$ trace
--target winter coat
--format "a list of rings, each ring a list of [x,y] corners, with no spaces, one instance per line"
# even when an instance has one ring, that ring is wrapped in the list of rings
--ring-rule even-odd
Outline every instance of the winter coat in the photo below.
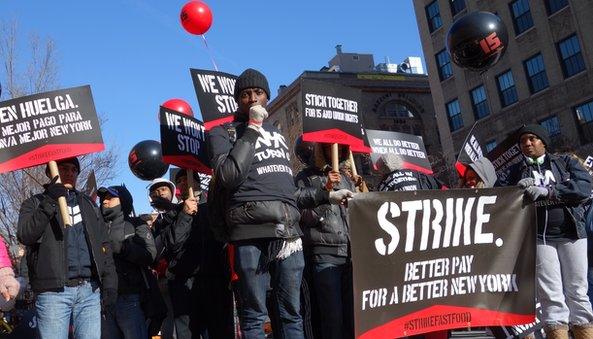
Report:
[[[67,281],[67,266],[66,249],[68,241],[67,234],[64,230],[64,225],[59,215],[59,209],[56,201],[44,194],[38,194],[28,199],[22,204],[19,215],[17,235],[19,241],[26,246],[27,259],[30,283],[33,290],[39,292],[55,289],[63,288]],[[85,237],[90,249],[93,278],[97,279],[103,289],[117,289],[117,278],[113,261],[111,245],[109,239],[106,226],[99,210],[89,197],[78,191],[70,191],[76,195],[85,231]]]
[[[211,129],[208,139],[210,161],[217,177],[217,182],[230,192],[230,197],[226,215],[226,222],[230,229],[230,241],[264,238],[280,238],[287,239],[301,236],[302,232],[299,226],[300,214],[296,206],[302,205],[307,207],[328,201],[328,192],[317,191],[309,189],[296,190],[289,161],[289,151],[287,142],[277,128],[265,121],[262,134],[246,126],[244,117],[237,115],[232,125],[236,131],[236,142],[232,140],[227,129],[221,126]]]
[[[549,159],[552,171],[560,176],[560,180],[555,184],[546,188],[550,191],[548,199],[550,203],[556,203],[561,204],[570,217],[569,219],[576,230],[576,234],[578,238],[586,238],[587,236],[585,225],[585,206],[590,196],[593,186],[593,180],[587,170],[574,158],[568,155],[561,155],[545,154]],[[531,177],[530,168],[525,160],[509,167],[507,179],[499,182],[499,186],[509,186],[516,185],[521,179]],[[545,206],[537,208],[547,208]]]
[[[301,210],[301,220],[300,224],[303,229],[306,247],[314,254],[330,254],[343,257],[348,256],[349,236],[350,229],[347,218],[347,208],[342,205],[337,205],[323,204],[314,208],[304,209]],[[312,187],[322,190],[325,186],[327,182],[327,176],[320,170],[316,168],[310,167],[299,173],[296,177],[295,182],[298,187]],[[351,191],[355,190],[354,183],[342,173],[340,184],[333,188],[334,190],[347,189]]]

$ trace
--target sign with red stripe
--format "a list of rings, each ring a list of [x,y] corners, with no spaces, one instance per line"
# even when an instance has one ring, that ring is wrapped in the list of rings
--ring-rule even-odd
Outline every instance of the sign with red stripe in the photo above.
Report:
[[[234,98],[234,89],[237,76],[222,72],[199,69],[190,69],[190,71],[197,97],[200,109],[206,130],[209,130],[216,126],[232,121],[234,112],[237,110],[238,106]]]
[[[77,87],[41,93],[0,102],[0,173],[7,172],[43,164],[53,160],[57,160],[89,153],[102,151],[104,146],[91,91],[90,86]]]
[[[355,330],[357,338],[395,338],[448,329],[487,326],[505,326],[532,323],[535,318],[535,213],[533,205],[523,206],[523,191],[516,187],[474,190],[428,190],[412,192],[377,192],[360,194],[350,201],[348,214],[351,231],[354,295]]]
[[[408,169],[415,170],[422,173],[428,174],[432,174],[431,165],[427,155],[426,149],[423,142],[422,137],[404,133],[389,131],[366,129],[366,134],[370,146],[372,150],[371,159],[375,165],[380,157],[391,153],[391,160],[397,160],[398,164],[397,169]]]

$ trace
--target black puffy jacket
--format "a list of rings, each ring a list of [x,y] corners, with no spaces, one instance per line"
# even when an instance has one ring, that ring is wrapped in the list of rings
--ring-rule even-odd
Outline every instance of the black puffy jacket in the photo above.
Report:
[[[266,122],[262,125],[265,136],[246,126],[245,117],[235,114],[235,120],[232,124],[236,132],[236,139],[234,143],[227,129],[218,125],[210,131],[208,138],[211,165],[217,177],[217,182],[230,192],[229,206],[226,214],[226,222],[230,229],[230,241],[263,238],[294,238],[302,235],[299,225],[300,214],[297,207],[311,207],[328,201],[328,192],[312,189],[296,190],[289,161],[289,150],[286,141],[277,128]]]
[[[331,205],[327,203],[314,208],[304,209],[301,210],[301,227],[303,228],[305,245],[311,250],[313,254],[330,254],[338,256],[348,256],[349,236],[350,229],[347,218],[347,208],[342,205]],[[320,170],[313,167],[309,167],[300,172],[295,179],[297,187],[311,187],[321,190],[325,187],[328,179],[326,175]],[[355,190],[354,183],[342,173],[340,184],[334,187],[334,190],[347,189],[351,191]]]
[[[589,199],[593,186],[593,180],[587,170],[574,158],[569,155],[555,155],[546,153],[546,157],[549,158],[551,169],[554,173],[558,173],[560,180],[555,184],[549,187],[550,192],[549,199],[549,203],[560,204],[569,215],[570,219],[576,230],[577,237],[581,239],[587,237],[585,225],[585,208]],[[508,176],[500,176],[506,178],[497,183],[498,186],[507,186],[516,185],[521,179],[531,177],[532,175],[530,168],[524,160],[508,168]],[[544,206],[537,209],[547,208]]]
[[[149,266],[154,260],[156,256],[156,247],[150,230],[144,221],[138,218],[126,218],[121,210],[115,216],[106,221],[109,231],[110,240],[112,245],[116,270],[118,277],[118,294],[123,294],[140,293],[145,283],[142,274],[142,269]]]
[[[27,259],[30,283],[34,291],[39,292],[56,289],[63,288],[67,280],[66,240],[62,219],[58,217],[59,209],[56,202],[45,194],[38,194],[28,199],[22,204],[19,216],[17,236],[19,241],[27,247]],[[99,210],[89,197],[80,192],[74,191],[77,197],[84,226],[86,239],[91,252],[92,275],[101,285],[103,289],[117,289],[117,278],[112,255],[112,250],[108,235],[106,226]]]

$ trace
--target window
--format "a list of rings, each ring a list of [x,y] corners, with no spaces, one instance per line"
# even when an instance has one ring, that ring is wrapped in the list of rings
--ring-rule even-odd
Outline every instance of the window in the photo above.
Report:
[[[404,104],[395,101],[391,101],[384,105],[384,109],[380,115],[381,117],[398,118],[412,118],[415,116],[410,109]]]
[[[515,0],[509,4],[511,11],[516,36],[522,33],[533,26],[533,22],[530,11],[528,0]]]
[[[566,78],[576,74],[584,70],[585,66],[583,58],[581,52],[580,45],[576,34],[574,34],[563,40],[558,43],[558,51],[561,61],[564,77]]]
[[[497,145],[497,143],[495,139],[488,141],[485,146],[486,150],[486,153],[488,153],[494,149]]]
[[[465,0],[450,0],[450,2],[451,12],[453,17],[459,13],[466,8]]]
[[[478,120],[485,117],[489,114],[489,109],[486,95],[485,90],[483,85],[471,90],[470,95],[472,103],[473,111],[475,119]]]
[[[451,62],[449,54],[446,49],[443,49],[443,50],[436,54],[436,59],[440,80],[442,81],[452,76],[453,74]]]
[[[550,15],[554,13],[567,6],[568,4],[568,0],[546,0],[545,2],[548,15]]]
[[[431,33],[437,29],[442,26],[442,20],[441,20],[439,8],[437,0],[436,0],[427,5],[425,9],[429,28],[429,30]]]
[[[514,81],[511,70],[509,70],[504,73],[500,75],[496,78],[498,87],[501,104],[502,107],[505,107],[518,101],[518,97],[515,86]]]
[[[531,94],[536,93],[548,87],[549,86],[544,64],[543,57],[539,52],[538,54],[524,61],[524,66]]]
[[[463,127],[463,121],[460,108],[459,102],[456,98],[446,104],[447,115],[448,117],[450,128],[452,132],[457,130]]]
[[[352,58],[354,61],[358,61],[359,60],[359,56],[357,55],[353,55]]]
[[[547,131],[549,133],[550,137],[552,137],[560,135],[560,126],[558,116],[554,115],[547,118],[545,119],[540,121],[539,124],[543,126]]]
[[[593,100],[590,100],[573,108],[577,117],[578,122],[579,122],[582,135],[584,142],[589,142],[593,141]]]

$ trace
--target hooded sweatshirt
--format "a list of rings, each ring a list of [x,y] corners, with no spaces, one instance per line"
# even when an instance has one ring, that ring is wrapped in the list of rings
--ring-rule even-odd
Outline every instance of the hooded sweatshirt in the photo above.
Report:
[[[497,180],[496,172],[494,167],[490,160],[484,157],[483,157],[468,165],[469,167],[473,169],[483,182],[484,184],[484,188],[489,188],[493,187]]]

